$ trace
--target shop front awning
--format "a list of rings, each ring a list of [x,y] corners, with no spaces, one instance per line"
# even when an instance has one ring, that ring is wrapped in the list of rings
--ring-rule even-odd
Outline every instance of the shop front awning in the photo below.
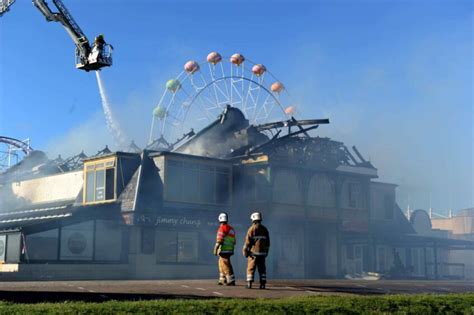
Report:
[[[118,218],[120,214],[119,208],[114,204],[108,204],[92,206],[75,206],[72,202],[65,203],[43,204],[39,206],[27,208],[17,209],[15,211],[0,213],[0,232],[18,231],[35,226],[52,225],[58,224],[65,221],[79,221],[101,217],[110,216],[116,214]]]

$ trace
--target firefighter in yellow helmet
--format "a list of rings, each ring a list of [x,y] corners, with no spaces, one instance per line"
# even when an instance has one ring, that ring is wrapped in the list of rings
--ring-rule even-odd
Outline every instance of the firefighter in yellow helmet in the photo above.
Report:
[[[266,283],[266,267],[265,260],[269,252],[270,242],[269,232],[265,226],[261,224],[262,216],[260,212],[255,212],[251,214],[252,224],[247,233],[243,250],[243,255],[248,258],[247,273],[247,288],[252,288],[252,284],[254,280],[254,274],[256,269],[258,269],[260,280],[260,289],[265,289]]]
[[[235,278],[233,268],[230,259],[234,252],[234,247],[236,242],[234,229],[228,223],[228,215],[225,213],[221,213],[218,218],[220,225],[217,231],[216,242],[214,249],[214,255],[219,256],[218,264],[219,270],[219,280],[218,284],[221,285],[235,286]]]

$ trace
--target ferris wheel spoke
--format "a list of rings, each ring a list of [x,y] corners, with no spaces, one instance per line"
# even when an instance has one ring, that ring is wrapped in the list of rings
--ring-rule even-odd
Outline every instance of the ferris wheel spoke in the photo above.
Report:
[[[270,95],[269,97],[268,95],[265,101],[257,113],[256,113],[254,121],[257,122],[261,120],[262,119],[267,119],[275,104],[275,101],[272,99],[270,99]]]
[[[209,110],[211,110],[207,107],[205,102],[203,102],[202,94],[199,94],[198,98],[202,109],[203,109],[206,115],[210,122],[212,120],[211,115],[210,117]]]
[[[216,81],[215,69],[215,65],[211,66],[211,63],[208,63],[208,66],[210,71],[212,90],[213,90],[215,99],[217,104],[220,104],[220,100],[218,94],[218,90],[222,95],[226,95],[225,94],[220,88],[217,84]]]
[[[220,108],[219,104],[214,103],[214,101],[208,98],[210,97],[207,96],[202,94],[199,96],[201,104],[203,104],[203,105],[207,111],[209,111]]]
[[[232,89],[235,93],[237,98],[238,99],[240,99],[240,103],[241,105],[242,103],[242,94],[240,92],[238,87],[233,83],[238,83],[240,80],[241,79],[232,82]],[[231,105],[234,106],[234,104],[238,104],[239,102],[238,100],[237,100],[235,102],[231,102]]]
[[[187,76],[191,77],[190,78],[190,80],[191,86],[195,89],[193,90],[197,93],[205,87],[203,86],[198,86],[198,85],[195,81],[193,76],[191,74]]]
[[[231,99],[231,94],[230,96],[228,86],[226,81],[224,79],[224,83],[226,92],[227,99]],[[222,76],[222,77],[226,77],[225,76],[224,68],[221,61],[220,65]],[[231,72],[232,74],[232,71]]]
[[[171,108],[175,103],[176,97],[177,99],[176,93],[172,93],[172,97],[168,104],[164,113],[164,117],[162,119],[162,128],[161,135],[165,134],[164,133],[164,128],[166,124],[169,113]]]
[[[245,97],[245,101],[243,107],[245,112],[248,113],[248,109],[249,109],[253,108],[256,104],[255,105],[255,100],[253,96],[252,92],[255,88],[252,87],[254,78],[254,75],[253,72],[249,82],[248,83],[248,87],[247,92]],[[250,97],[253,103],[253,104],[251,108],[247,108],[248,106],[248,100]]]
[[[212,109],[218,109],[216,108],[222,109],[224,109],[223,108],[219,102],[213,102],[215,101],[211,97],[207,95],[201,94],[201,97],[206,101],[204,102],[209,103],[209,105],[213,104]]]

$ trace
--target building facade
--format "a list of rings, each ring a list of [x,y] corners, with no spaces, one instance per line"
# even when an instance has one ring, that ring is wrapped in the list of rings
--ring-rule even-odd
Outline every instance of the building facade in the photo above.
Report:
[[[416,230],[416,217],[410,222],[395,203],[396,185],[376,182],[377,169],[353,148],[357,158],[342,143],[325,138],[309,136],[307,125],[289,121],[282,128],[288,128],[285,136],[269,137],[264,133],[271,128],[282,129],[280,125],[251,126],[238,109],[228,108],[218,120],[175,148],[151,148],[138,152],[107,152],[82,160],[81,169],[58,167],[46,160],[31,169],[28,159],[12,171],[0,176],[0,270],[4,279],[142,279],[215,278],[217,274],[216,258],[212,255],[219,212],[227,212],[237,234],[236,254],[232,257],[237,276],[244,277],[246,260],[240,253],[250,214],[256,210],[262,212],[265,225],[269,228],[272,242],[267,264],[269,278],[340,278],[346,275],[374,271],[393,278],[441,278],[437,252],[457,246],[472,248],[472,242],[442,238],[436,235],[424,235]]]

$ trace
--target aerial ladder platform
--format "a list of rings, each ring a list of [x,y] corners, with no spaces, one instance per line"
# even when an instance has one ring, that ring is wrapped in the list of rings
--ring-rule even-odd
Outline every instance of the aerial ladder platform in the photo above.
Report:
[[[45,17],[48,22],[57,22],[61,23],[75,44],[76,46],[75,58],[76,68],[87,71],[95,70],[99,70],[104,67],[108,67],[112,65],[112,55],[113,49],[112,45],[106,43],[102,34],[96,37],[92,46],[84,33],[61,0],[51,0],[58,12],[53,12],[45,0],[32,0],[33,4]],[[0,16],[7,12],[15,0],[0,0]]]

